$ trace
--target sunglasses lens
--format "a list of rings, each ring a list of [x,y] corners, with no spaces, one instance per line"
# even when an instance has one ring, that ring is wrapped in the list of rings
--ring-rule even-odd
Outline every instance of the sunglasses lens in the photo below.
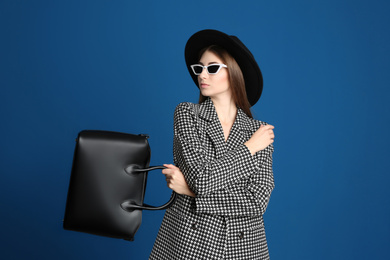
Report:
[[[193,66],[192,66],[194,73],[194,74],[198,75],[202,73],[203,69],[203,67],[199,65],[195,65]]]
[[[219,71],[220,65],[209,65],[208,68],[208,73],[213,74],[217,73],[218,69]]]

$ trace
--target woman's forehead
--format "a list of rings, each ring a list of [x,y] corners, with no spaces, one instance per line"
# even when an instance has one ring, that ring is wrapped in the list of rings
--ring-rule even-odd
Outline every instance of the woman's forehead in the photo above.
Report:
[[[201,57],[200,61],[198,62],[202,64],[202,65],[206,65],[214,63],[222,63],[221,59],[215,54],[214,53],[210,51],[206,51]]]

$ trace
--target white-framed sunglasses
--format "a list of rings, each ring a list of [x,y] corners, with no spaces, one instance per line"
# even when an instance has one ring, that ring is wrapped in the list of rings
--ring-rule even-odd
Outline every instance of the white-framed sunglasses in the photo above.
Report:
[[[211,64],[207,66],[206,66],[199,64],[195,64],[190,66],[191,67],[193,72],[195,75],[199,75],[202,73],[203,69],[206,69],[207,73],[210,74],[217,74],[220,70],[222,67],[227,68],[227,65],[223,64]]]

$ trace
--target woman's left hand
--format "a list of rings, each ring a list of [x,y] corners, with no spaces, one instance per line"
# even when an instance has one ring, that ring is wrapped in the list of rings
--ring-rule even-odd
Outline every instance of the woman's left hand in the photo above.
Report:
[[[166,176],[167,186],[174,191],[179,194],[195,197],[195,194],[190,190],[182,172],[181,172],[179,168],[171,164],[165,164],[163,165],[167,168],[162,170],[162,173]]]

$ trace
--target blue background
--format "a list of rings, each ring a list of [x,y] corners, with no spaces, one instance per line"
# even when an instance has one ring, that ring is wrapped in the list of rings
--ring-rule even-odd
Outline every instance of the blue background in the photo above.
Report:
[[[185,68],[184,47],[188,38],[198,30],[210,28],[237,35],[255,55],[264,75],[264,91],[260,102],[252,108],[256,118],[275,125],[276,137],[274,159],[275,188],[265,218],[271,259],[388,259],[390,252],[389,131],[390,11],[389,0],[344,0],[312,1],[308,0],[240,1],[143,1],[105,0],[86,1],[0,0],[0,117],[0,184],[0,254],[2,259],[147,259],[163,216],[163,212],[144,212],[142,225],[133,242],[95,236],[61,229],[76,136],[81,129],[96,129],[149,134],[153,165],[172,162],[172,117],[175,106],[182,101],[197,102],[198,91]],[[146,202],[157,205],[169,198],[162,174],[155,172],[149,178]]]

